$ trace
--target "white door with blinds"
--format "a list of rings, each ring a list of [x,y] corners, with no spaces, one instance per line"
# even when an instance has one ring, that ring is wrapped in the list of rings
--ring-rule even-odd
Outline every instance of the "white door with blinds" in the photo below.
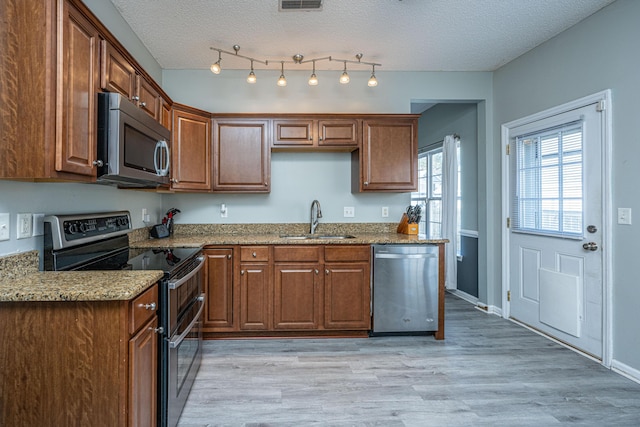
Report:
[[[603,353],[603,194],[602,174],[603,140],[601,113],[596,103],[584,107],[509,129],[509,194],[509,285],[510,295],[509,316],[515,319],[601,360]]]

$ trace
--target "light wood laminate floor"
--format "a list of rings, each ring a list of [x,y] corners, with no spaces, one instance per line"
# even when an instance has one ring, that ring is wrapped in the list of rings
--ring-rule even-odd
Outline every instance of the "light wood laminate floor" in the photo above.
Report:
[[[205,341],[202,365],[180,421],[180,427],[205,426],[543,426],[566,425],[611,426],[640,426],[640,385],[609,370],[597,363],[511,322],[479,311],[470,304],[447,294],[446,307],[446,340],[436,342],[432,336],[412,337],[380,337],[365,339],[231,340]]]

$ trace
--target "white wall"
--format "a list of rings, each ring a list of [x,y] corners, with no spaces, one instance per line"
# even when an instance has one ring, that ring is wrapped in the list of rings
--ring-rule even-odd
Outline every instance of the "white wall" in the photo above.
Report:
[[[618,0],[610,5],[544,44],[497,70],[494,75],[495,114],[494,135],[499,135],[499,125],[609,88],[612,92],[613,136],[613,197],[614,219],[616,207],[628,207],[640,213],[640,194],[637,189],[640,167],[640,141],[638,129],[640,90],[640,57],[637,53],[637,42],[640,38],[640,2],[633,0]],[[639,220],[632,225],[613,225],[613,234],[613,320],[614,360],[633,369],[640,377],[640,337],[638,333],[639,320],[637,307],[640,296],[637,265],[640,236]],[[500,259],[500,245],[497,244],[490,256],[497,264]],[[497,300],[502,288],[497,283],[489,290]],[[488,188],[499,194],[500,187]],[[500,172],[497,167],[494,173],[496,177]],[[499,165],[496,149],[495,163]],[[501,228],[494,227],[497,234]],[[500,203],[497,198],[491,203]]]

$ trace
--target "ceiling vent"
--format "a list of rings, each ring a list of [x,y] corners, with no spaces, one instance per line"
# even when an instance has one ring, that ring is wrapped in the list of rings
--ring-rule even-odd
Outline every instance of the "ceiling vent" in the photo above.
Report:
[[[323,0],[279,0],[279,11],[318,11],[322,10],[322,4]]]

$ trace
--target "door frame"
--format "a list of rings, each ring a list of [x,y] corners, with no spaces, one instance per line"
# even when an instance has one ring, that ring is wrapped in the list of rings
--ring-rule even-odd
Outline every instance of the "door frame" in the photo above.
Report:
[[[601,157],[602,167],[602,241],[603,263],[602,269],[603,291],[603,312],[602,321],[603,339],[602,364],[607,367],[611,366],[613,342],[612,325],[612,231],[612,182],[611,178],[612,160],[612,124],[611,89],[602,91],[501,125],[501,130],[502,202],[502,224],[501,228],[502,240],[502,316],[506,319],[510,319],[510,303],[508,299],[511,256],[509,252],[510,234],[507,224],[510,212],[509,157],[506,153],[511,129],[526,124],[551,117],[564,112],[584,107],[591,104],[601,103],[602,137]],[[544,336],[581,353],[576,349],[543,334]]]

